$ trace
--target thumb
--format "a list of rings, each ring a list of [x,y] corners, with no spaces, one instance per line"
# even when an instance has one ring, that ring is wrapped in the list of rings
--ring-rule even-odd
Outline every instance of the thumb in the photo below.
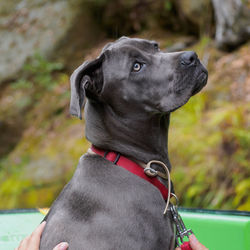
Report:
[[[69,246],[70,245],[66,242],[62,242],[60,243],[56,246],[52,249],[54,250],[67,250]]]
[[[208,250],[207,248],[198,241],[194,234],[193,234],[189,236],[190,244],[190,245],[193,250]]]

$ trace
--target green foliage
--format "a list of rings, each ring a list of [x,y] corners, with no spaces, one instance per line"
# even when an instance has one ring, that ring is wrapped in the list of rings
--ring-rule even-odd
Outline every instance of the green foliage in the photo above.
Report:
[[[72,175],[79,158],[87,149],[89,144],[82,136],[83,125],[77,120],[69,117],[68,110],[70,96],[68,75],[57,71],[62,69],[62,64],[47,61],[38,54],[25,65],[23,77],[13,84],[3,95],[7,101],[12,100],[8,107],[0,100],[0,115],[14,124],[19,116],[18,122],[25,122],[25,128],[18,143],[9,154],[0,160],[0,208],[8,208],[39,207],[49,206]],[[169,137],[169,152],[172,165],[172,175],[176,193],[180,199],[182,206],[218,209],[233,209],[250,210],[250,168],[249,164],[250,158],[249,110],[250,106],[241,100],[231,102],[230,95],[230,87],[233,81],[229,70],[226,74],[227,78],[222,75],[213,79],[222,79],[218,82],[208,82],[208,88],[190,99],[188,103],[171,115],[171,121]],[[193,50],[197,51],[201,59],[208,52],[210,60],[208,65],[211,79],[222,70],[214,65],[220,54],[215,51],[209,51],[210,41],[207,37],[203,37]],[[162,44],[166,44],[172,40],[168,37]]]
[[[169,0],[165,0],[164,3],[164,7],[167,11],[171,11],[171,10],[173,6],[172,7],[172,2]]]
[[[56,170],[59,177],[55,180],[51,181],[50,179],[41,181],[35,176],[41,174],[36,173],[38,169],[49,164],[54,165],[56,161],[54,157],[51,153],[55,148],[59,149],[65,143],[61,141],[58,146],[51,137],[50,141],[54,145],[46,145],[46,138],[51,132],[52,128],[64,123],[57,122],[61,119],[67,122],[66,117],[68,113],[69,91],[69,79],[67,75],[57,71],[62,70],[63,64],[48,61],[38,54],[37,54],[25,64],[21,78],[7,87],[4,95],[6,99],[12,100],[8,106],[0,105],[0,115],[4,113],[3,117],[11,123],[21,122],[20,128],[24,130],[18,143],[8,155],[0,159],[0,201],[1,199],[0,209],[33,207],[40,206],[49,206],[62,187],[66,182],[66,178],[73,172],[64,165],[69,162],[57,152],[57,157],[62,158],[63,162],[58,161],[58,166],[65,170],[63,176],[60,175],[60,171]],[[66,158],[73,159],[65,153]],[[48,153],[41,153],[46,150]],[[68,125],[63,128],[70,126]]]
[[[24,79],[20,79],[20,80],[15,81],[17,82],[12,83],[12,88],[15,89],[28,89],[32,88],[32,84],[31,82]]]
[[[27,77],[23,77],[11,85],[14,89],[18,88],[25,89],[29,89],[33,87],[36,85],[47,90],[51,90],[56,83],[56,82],[53,78],[53,72],[58,71],[63,69],[63,64],[56,62],[50,62],[38,53],[37,53],[24,65],[23,70],[23,74]]]
[[[217,208],[250,210],[249,195],[249,179],[245,179],[249,176],[250,171],[249,162],[250,157],[249,152],[250,139],[247,127],[247,105],[228,103],[223,103],[223,106],[214,105],[213,100],[209,99],[209,93],[205,92],[194,97],[181,109],[172,114],[170,137],[170,156],[174,167],[173,174],[175,181],[175,188],[182,201],[181,204],[187,206],[219,209]]]

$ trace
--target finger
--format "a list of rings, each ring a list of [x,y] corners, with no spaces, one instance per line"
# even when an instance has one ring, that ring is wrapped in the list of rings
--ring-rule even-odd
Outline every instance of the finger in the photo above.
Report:
[[[180,249],[182,248],[178,247],[174,250],[182,250]]]
[[[198,241],[194,234],[193,234],[189,236],[190,244],[190,245],[193,250],[208,250],[207,248]]]
[[[54,247],[53,250],[67,250],[69,245],[67,242],[61,242],[61,243]]]
[[[41,223],[34,231],[31,235],[30,241],[29,243],[29,247],[33,247],[32,250],[33,248],[38,250],[39,248],[40,241],[41,235],[45,227],[46,223],[45,221]]]
[[[45,227],[46,223],[46,221],[43,221],[34,231],[32,234],[33,234],[40,237]]]
[[[20,243],[17,249],[19,250],[23,250],[27,249],[28,242],[30,238],[30,236],[29,236],[25,238],[20,242]]]

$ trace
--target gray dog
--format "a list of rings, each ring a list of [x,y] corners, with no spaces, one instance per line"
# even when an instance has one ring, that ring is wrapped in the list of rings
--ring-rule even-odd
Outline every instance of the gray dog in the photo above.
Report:
[[[206,85],[208,72],[202,65],[194,52],[164,53],[160,51],[156,42],[152,41],[123,37],[118,40],[105,46],[100,56],[95,60],[84,63],[76,69],[71,77],[71,96],[70,113],[81,118],[81,109],[85,103],[86,137],[96,147],[108,151],[117,152],[133,161],[138,161],[146,163],[152,160],[157,160],[163,162],[170,168],[167,144],[170,113],[185,104],[189,99]],[[133,250],[161,250],[173,249],[175,238],[171,217],[169,211],[164,215],[165,202],[160,192],[155,186],[123,168],[97,154],[87,153],[81,157],[74,175],[53,204],[49,213],[45,219],[47,223],[41,239],[40,250],[50,250],[60,242],[65,241],[69,243],[69,249],[76,250]],[[163,178],[155,177],[163,183]],[[155,164],[154,168],[162,168]]]

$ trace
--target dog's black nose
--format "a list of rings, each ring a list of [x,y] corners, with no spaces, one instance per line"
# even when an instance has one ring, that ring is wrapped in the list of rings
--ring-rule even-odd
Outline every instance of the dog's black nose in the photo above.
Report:
[[[197,54],[195,52],[191,51],[185,51],[187,52],[183,52],[180,57],[181,63],[181,64],[189,66],[190,65],[194,65],[196,62],[198,58]]]

